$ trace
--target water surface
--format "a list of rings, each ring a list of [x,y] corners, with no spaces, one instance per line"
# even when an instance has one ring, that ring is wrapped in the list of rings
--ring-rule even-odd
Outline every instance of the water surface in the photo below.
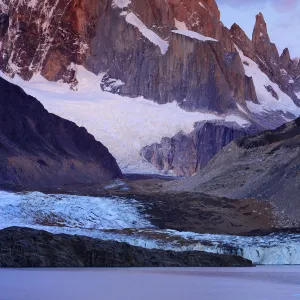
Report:
[[[0,300],[100,300],[115,300],[119,299],[126,300],[190,300],[194,299],[201,300],[251,300],[273,300],[300,299],[300,267],[295,266],[277,267],[266,267],[246,268],[193,268],[172,269],[168,268],[162,269],[33,269],[4,269],[0,270]]]

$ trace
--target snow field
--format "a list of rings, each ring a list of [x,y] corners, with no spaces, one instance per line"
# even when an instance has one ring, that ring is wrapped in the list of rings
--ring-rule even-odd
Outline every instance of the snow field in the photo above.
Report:
[[[141,158],[140,151],[145,146],[160,142],[163,137],[172,137],[181,130],[187,133],[193,132],[195,122],[209,120],[224,120],[230,122],[236,122],[242,126],[247,126],[248,122],[237,115],[215,115],[211,113],[189,112],[182,110],[175,102],[163,105],[147,100],[142,97],[136,98],[124,97],[101,90],[100,84],[104,74],[97,76],[80,66],[73,65],[79,83],[76,91],[71,91],[68,84],[48,81],[40,75],[36,75],[28,82],[23,80],[17,75],[12,79],[0,72],[0,76],[22,87],[26,92],[39,100],[44,106],[50,112],[74,122],[79,126],[83,126],[98,140],[103,143],[117,160],[120,167],[124,173],[142,173],[155,174],[160,173],[156,168]]]

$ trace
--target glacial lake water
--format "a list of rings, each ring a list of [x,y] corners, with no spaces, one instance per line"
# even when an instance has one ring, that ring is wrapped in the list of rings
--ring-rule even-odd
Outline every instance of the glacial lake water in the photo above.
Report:
[[[253,268],[193,268],[123,269],[0,269],[0,300],[100,300],[115,300],[119,299],[126,300],[194,300],[271,300],[300,299],[300,266],[260,266]]]

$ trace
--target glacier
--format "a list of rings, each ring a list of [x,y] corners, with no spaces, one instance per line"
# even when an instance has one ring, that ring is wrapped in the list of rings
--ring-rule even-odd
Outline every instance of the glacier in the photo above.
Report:
[[[206,234],[201,234],[189,232],[181,232],[173,230],[162,230],[154,227],[149,220],[142,204],[135,200],[116,197],[109,198],[103,197],[95,197],[58,194],[45,194],[38,192],[16,193],[0,191],[0,229],[15,226],[44,230],[56,234],[61,233],[75,235],[80,235],[107,240],[113,240],[151,249],[159,249],[179,251],[204,251],[214,253],[239,255],[251,260],[256,264],[265,265],[291,265],[300,264],[300,234],[275,233],[265,236],[241,236]]]
[[[219,115],[206,112],[188,112],[180,108],[176,102],[160,105],[143,97],[133,98],[121,96],[102,90],[100,86],[104,74],[95,75],[81,66],[75,65],[71,67],[76,70],[76,76],[78,83],[75,90],[71,90],[67,83],[59,82],[50,82],[37,73],[30,81],[25,81],[16,74],[12,79],[0,71],[0,76],[24,89],[26,93],[38,99],[49,112],[74,122],[79,126],[85,127],[95,138],[105,145],[116,159],[123,173],[158,174],[162,173],[144,159],[140,156],[140,150],[145,146],[160,142],[163,137],[172,137],[181,131],[187,134],[193,131],[195,122],[214,120],[223,120],[227,122],[235,122],[242,126],[249,126],[248,120],[236,114]]]

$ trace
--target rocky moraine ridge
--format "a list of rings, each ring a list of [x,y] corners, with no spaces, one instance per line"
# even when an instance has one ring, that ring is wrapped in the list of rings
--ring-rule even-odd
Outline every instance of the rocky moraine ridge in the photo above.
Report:
[[[278,218],[281,222],[281,226],[296,227],[300,226],[299,220],[300,210],[299,196],[300,182],[300,158],[299,154],[300,144],[300,117],[294,121],[286,124],[272,131],[266,131],[260,134],[249,137],[240,138],[231,143],[216,155],[203,170],[201,170],[193,177],[171,185],[172,190],[183,190],[191,192],[201,192],[212,195],[240,199],[252,198],[260,200],[265,200],[273,204],[278,213]]]

